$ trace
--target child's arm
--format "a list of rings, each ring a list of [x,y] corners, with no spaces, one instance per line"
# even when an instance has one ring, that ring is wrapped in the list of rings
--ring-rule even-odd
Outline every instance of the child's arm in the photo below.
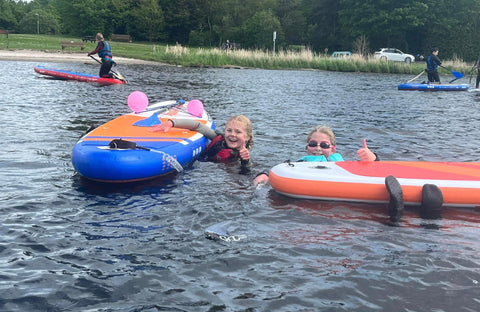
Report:
[[[173,120],[169,119],[169,120],[158,125],[153,126],[149,131],[156,132],[160,131],[167,132],[173,127],[181,128],[199,132],[212,141],[217,135],[215,131],[209,127],[195,120],[185,119],[181,119]]]

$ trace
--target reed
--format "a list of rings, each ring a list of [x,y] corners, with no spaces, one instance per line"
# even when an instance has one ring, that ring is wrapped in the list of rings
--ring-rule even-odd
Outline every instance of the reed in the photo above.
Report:
[[[358,55],[353,55],[348,58],[341,58],[337,59],[325,54],[319,54],[307,48],[293,50],[282,50],[277,52],[257,50],[246,50],[242,49],[226,51],[218,48],[191,48],[178,45],[167,45],[139,42],[130,43],[122,42],[110,42],[114,56],[120,56],[184,66],[217,67],[237,67],[271,69],[308,69],[349,72],[417,74],[426,68],[425,63],[421,62],[408,64],[400,62],[380,61],[371,56],[365,57]],[[82,39],[65,36],[40,35],[28,34],[10,34],[8,40],[8,49],[26,49],[56,52],[60,51],[60,41],[78,41]],[[473,67],[461,59],[457,58],[451,60],[444,60],[443,65],[448,68],[466,74],[470,72]],[[7,49],[7,40],[5,35],[0,35],[0,49]],[[85,51],[95,50],[96,43],[86,42]]]
[[[324,54],[317,54],[307,49],[300,51],[281,51],[274,53],[268,51],[254,50],[244,50],[226,51],[216,48],[209,49],[164,46],[156,49],[157,53],[154,60],[185,66],[199,66],[226,67],[239,66],[237,67],[272,69],[312,69],[332,71],[350,72],[392,73],[413,74],[425,68],[425,63],[410,64],[395,62],[382,61],[368,57],[367,58],[357,55],[347,58],[336,59]]]

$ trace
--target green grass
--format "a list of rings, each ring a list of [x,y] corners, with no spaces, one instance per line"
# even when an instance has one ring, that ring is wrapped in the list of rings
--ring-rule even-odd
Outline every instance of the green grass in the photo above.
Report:
[[[295,51],[281,51],[276,53],[254,50],[239,50],[226,52],[217,48],[190,48],[177,45],[168,45],[157,43],[136,42],[132,43],[110,41],[114,56],[118,56],[166,63],[174,65],[191,66],[228,67],[226,66],[271,69],[312,69],[347,72],[396,73],[416,75],[426,68],[424,62],[408,64],[400,62],[379,61],[370,57],[366,58],[356,55],[349,58],[335,59],[323,54],[317,54],[307,49],[295,49]],[[25,49],[32,50],[50,51],[52,52],[61,50],[60,41],[78,41],[82,39],[76,37],[26,34],[10,34],[8,38],[8,49],[13,50]],[[459,71],[466,75],[472,67],[461,60],[443,61],[444,66],[452,70]],[[0,49],[7,49],[7,38],[3,33],[0,37]],[[85,52],[95,50],[96,43],[86,42],[85,47]],[[440,69],[441,73],[449,73],[444,69]],[[79,48],[68,48],[74,50]]]

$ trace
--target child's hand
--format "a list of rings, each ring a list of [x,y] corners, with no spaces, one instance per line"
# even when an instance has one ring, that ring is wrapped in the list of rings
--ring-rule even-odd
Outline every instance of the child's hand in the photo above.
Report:
[[[243,139],[241,139],[241,146],[239,150],[239,154],[241,159],[243,160],[247,160],[247,162],[250,158],[249,154],[249,150],[245,147],[245,140]]]
[[[260,174],[255,178],[253,182],[254,186],[256,186],[260,184],[264,184],[268,183],[269,179],[269,178],[265,173],[261,173],[263,174]]]
[[[162,123],[158,125],[153,126],[147,131],[152,132],[167,132],[171,129],[173,125],[171,121],[169,120],[167,121]]]
[[[361,161],[373,161],[376,159],[376,155],[367,147],[366,139],[363,139],[363,148],[359,149],[357,152],[357,154]]]

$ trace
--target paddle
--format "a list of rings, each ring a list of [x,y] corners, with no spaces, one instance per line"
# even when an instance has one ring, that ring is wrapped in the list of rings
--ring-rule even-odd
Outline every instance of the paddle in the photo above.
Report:
[[[151,105],[146,108],[143,112],[156,111],[161,112],[166,111],[170,109],[177,109],[181,111],[185,111],[177,108],[177,106],[184,105],[186,101],[182,100],[171,100],[169,101],[165,101],[156,103]]]
[[[160,107],[165,108],[169,108],[178,105],[184,104],[186,102],[183,100],[170,100],[166,101],[163,101],[152,104],[146,107],[145,111],[147,111],[159,108]]]
[[[148,151],[153,152],[159,153],[163,155],[168,163],[174,167],[177,172],[182,172],[183,168],[179,162],[173,157],[165,152],[152,149],[140,146],[133,142],[121,139],[114,139],[109,143],[109,147],[115,149],[140,149]]]
[[[469,84],[471,84],[471,81],[473,76],[473,72],[478,69],[477,64],[478,61],[473,64],[471,69],[469,73],[470,77],[469,80]]]
[[[448,82],[451,83],[460,78],[454,78],[454,79],[452,79],[451,81]],[[460,77],[461,78],[461,77]]]
[[[196,99],[191,100],[187,104],[187,109],[180,109],[176,107],[185,104],[185,100],[174,100],[158,102],[148,106],[144,109],[139,112],[146,112],[159,109],[166,110],[171,109],[175,109],[181,111],[186,112],[195,117],[201,118],[204,110],[202,102]]]
[[[412,79],[411,79],[405,83],[409,83],[415,80],[420,77],[424,72],[425,74],[425,70],[424,70],[416,76]]]
[[[110,69],[110,71],[114,74],[115,78],[123,81],[127,81],[120,73],[113,71],[115,70]],[[90,55],[90,57],[96,61],[97,62],[101,64],[102,64],[102,62],[96,58]]]
[[[462,73],[455,71],[449,69],[441,65],[438,65],[441,67],[449,71],[454,75],[456,79],[452,80],[453,81],[457,79],[459,79],[465,76]]]
[[[185,103],[185,101],[181,100],[176,100],[179,101],[183,101],[183,103],[175,104],[177,105],[172,105],[171,107],[167,107],[167,109],[169,108],[174,109],[181,112],[185,112],[195,117],[201,118],[203,113],[203,104],[200,100],[195,99],[188,102],[186,110],[184,109],[186,108],[180,108],[176,106],[178,106]]]

